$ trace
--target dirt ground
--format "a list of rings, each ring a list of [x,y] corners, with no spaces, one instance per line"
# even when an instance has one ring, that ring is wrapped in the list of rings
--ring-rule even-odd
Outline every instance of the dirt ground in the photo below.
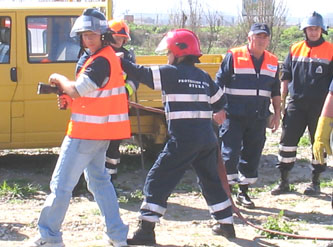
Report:
[[[241,213],[252,223],[259,226],[267,222],[267,217],[278,215],[280,211],[284,210],[283,220],[287,221],[291,228],[299,234],[309,236],[329,237],[333,238],[333,210],[331,206],[332,187],[322,187],[322,193],[318,196],[311,197],[303,195],[303,191],[310,179],[309,156],[310,147],[300,147],[298,151],[298,160],[291,174],[294,191],[288,194],[274,196],[270,196],[270,187],[279,179],[279,174],[274,166],[277,161],[278,134],[268,134],[266,145],[261,159],[259,180],[251,189],[251,195],[257,207],[252,210],[241,208]],[[214,223],[209,214],[204,200],[197,187],[195,173],[189,170],[168,201],[168,209],[166,215],[156,227],[156,235],[158,246],[166,246],[170,247],[185,246],[202,247],[233,246],[254,247],[315,246],[326,247],[333,246],[333,241],[324,241],[293,239],[286,240],[265,238],[255,229],[245,224],[235,216],[235,226],[237,239],[229,241],[222,237],[212,235],[210,228]],[[50,149],[13,151],[7,150],[0,151],[0,187],[3,181],[39,185],[38,193],[28,198],[18,199],[10,199],[6,197],[0,197],[0,247],[22,247],[29,239],[37,234],[36,223],[45,198],[49,192],[48,185],[57,156],[58,148]],[[108,246],[103,242],[102,235],[104,225],[95,202],[87,191],[81,188],[76,191],[71,203],[62,228],[65,243],[67,247],[95,247]],[[120,197],[128,196],[132,192],[142,187],[146,171],[141,170],[140,155],[122,155],[122,166],[115,184]],[[120,203],[120,209],[123,220],[130,226],[129,237],[136,228],[138,211],[140,204],[140,200]],[[333,173],[332,160],[323,178],[326,182],[332,184]],[[153,160],[146,160],[146,166],[150,165]]]

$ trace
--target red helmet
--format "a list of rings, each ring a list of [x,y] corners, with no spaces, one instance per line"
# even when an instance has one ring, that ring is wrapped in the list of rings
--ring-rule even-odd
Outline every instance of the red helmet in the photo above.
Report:
[[[108,23],[109,27],[114,33],[113,35],[117,36],[126,37],[129,41],[130,39],[130,31],[128,25],[122,20],[111,20]]]
[[[175,57],[180,57],[184,56],[191,55],[199,57],[203,55],[202,54],[200,50],[200,42],[198,38],[195,33],[189,30],[185,29],[174,29],[176,30],[169,31],[163,38],[159,44],[155,51],[159,53],[161,52],[165,52],[169,50],[173,53]]]

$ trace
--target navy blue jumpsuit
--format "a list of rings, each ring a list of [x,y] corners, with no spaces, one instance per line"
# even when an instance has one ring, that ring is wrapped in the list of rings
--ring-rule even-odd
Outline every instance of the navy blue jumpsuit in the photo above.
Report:
[[[237,57],[237,59],[246,61],[253,68],[246,68],[245,72],[241,72],[236,76],[234,65],[233,56],[231,52],[227,53],[216,76],[216,81],[225,91],[228,103],[226,107],[227,117],[226,121],[220,126],[220,136],[222,144],[221,151],[226,167],[228,180],[229,184],[253,184],[257,179],[259,162],[266,138],[265,138],[267,118],[270,113],[269,111],[270,101],[272,97],[280,95],[280,84],[277,63],[272,65],[268,59],[268,54],[266,51],[258,61],[254,56],[242,57]],[[268,68],[272,69],[269,74],[264,68],[263,63]],[[245,46],[237,49],[241,49],[245,50]]]
[[[229,224],[233,223],[231,203],[222,187],[217,170],[217,158],[218,153],[217,138],[213,130],[212,121],[212,114],[224,108],[225,102],[225,97],[220,87],[212,80],[208,74],[192,65],[181,63],[174,65],[169,65],[146,67],[132,64],[122,59],[123,69],[127,74],[155,90],[162,90],[162,99],[170,138],[147,175],[143,191],[145,198],[140,209],[140,219],[152,222],[158,222],[160,217],[164,215],[167,207],[167,199],[188,168],[192,165],[197,174],[201,190],[210,210],[212,217],[220,223]]]
[[[282,72],[282,76],[281,80],[289,80],[288,88],[290,93],[290,99],[287,106],[283,120],[282,129],[282,133],[280,142],[277,169],[289,171],[292,169],[295,163],[296,159],[297,146],[300,139],[304,133],[306,128],[308,128],[312,144],[313,144],[316,127],[327,94],[329,90],[329,86],[333,76],[333,45],[321,38],[316,42],[303,41],[293,45],[299,47],[294,52],[301,48],[306,52],[299,54],[292,54],[291,50],[283,63]],[[326,169],[326,163],[322,165],[312,157],[312,168],[315,172],[320,173]]]

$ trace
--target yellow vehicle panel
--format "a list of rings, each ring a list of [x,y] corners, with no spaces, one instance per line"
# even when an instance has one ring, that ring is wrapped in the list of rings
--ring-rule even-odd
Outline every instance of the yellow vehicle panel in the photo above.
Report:
[[[19,148],[38,148],[59,146],[65,134],[66,128],[70,115],[70,110],[63,111],[58,109],[56,95],[37,95],[37,88],[38,82],[47,82],[49,76],[53,73],[62,74],[73,80],[79,46],[78,40],[69,39],[69,34],[72,24],[85,8],[93,6],[105,7],[105,3],[58,3],[41,3],[37,6],[33,4],[26,5],[22,4],[7,4],[0,8],[0,134],[0,149]],[[143,110],[139,111],[140,119],[138,119],[136,109],[130,108],[130,115],[131,124],[133,136],[141,132],[146,140],[159,145],[164,142],[167,133],[164,115]],[[141,83],[136,99],[133,95],[131,100],[146,106],[162,108],[161,92],[152,90]],[[197,66],[207,71],[213,78],[222,60],[222,55],[202,55],[201,62]],[[137,63],[147,65],[166,64],[167,60],[166,56],[137,56]]]
[[[137,102],[145,106],[162,108],[161,91],[154,91],[141,83],[138,92],[138,97]],[[202,69],[206,71],[214,79],[218,69],[224,57],[220,54],[204,54],[200,59],[201,63],[196,64],[197,67]],[[150,66],[160,64],[158,65],[167,64],[167,56],[136,56],[136,62],[141,65]],[[133,95],[131,100],[135,102],[135,98]]]
[[[74,72],[77,59],[77,55],[68,61],[63,54],[56,59],[56,50],[66,43],[58,37],[67,35],[75,18],[81,14],[84,8],[93,5],[82,4],[84,5],[72,4],[66,5],[53,3],[42,9],[38,6],[19,4],[21,5],[9,4],[0,8],[0,31],[1,35],[0,42],[0,112],[1,116],[0,127],[0,148],[25,148],[58,146],[63,138],[69,117],[69,111],[58,111],[56,95],[37,95],[37,85],[39,81],[47,82],[49,75],[56,72],[74,79]],[[7,32],[6,38],[1,34]]]

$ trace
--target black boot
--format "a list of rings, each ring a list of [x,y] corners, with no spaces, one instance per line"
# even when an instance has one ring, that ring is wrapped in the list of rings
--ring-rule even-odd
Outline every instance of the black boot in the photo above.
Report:
[[[155,228],[155,224],[156,223],[143,220],[140,220],[139,223],[139,227],[134,233],[132,238],[127,240],[128,245],[154,245],[156,244],[154,228]]]
[[[220,235],[225,237],[229,239],[230,238],[235,238],[236,236],[234,226],[233,224],[222,224],[218,223],[213,226],[212,231],[214,235]]]
[[[304,194],[307,195],[316,195],[320,194],[320,182],[319,178],[320,176],[320,172],[313,170],[312,173],[312,183],[305,189]]]
[[[281,180],[279,184],[274,188],[272,189],[271,194],[272,195],[278,195],[283,193],[290,192],[289,182],[288,178],[289,174],[289,171],[281,169],[280,171],[281,173]]]
[[[237,196],[236,201],[237,204],[247,208],[251,209],[255,208],[255,205],[251,200],[247,193],[248,191],[248,185],[239,185],[239,188],[240,190]]]

